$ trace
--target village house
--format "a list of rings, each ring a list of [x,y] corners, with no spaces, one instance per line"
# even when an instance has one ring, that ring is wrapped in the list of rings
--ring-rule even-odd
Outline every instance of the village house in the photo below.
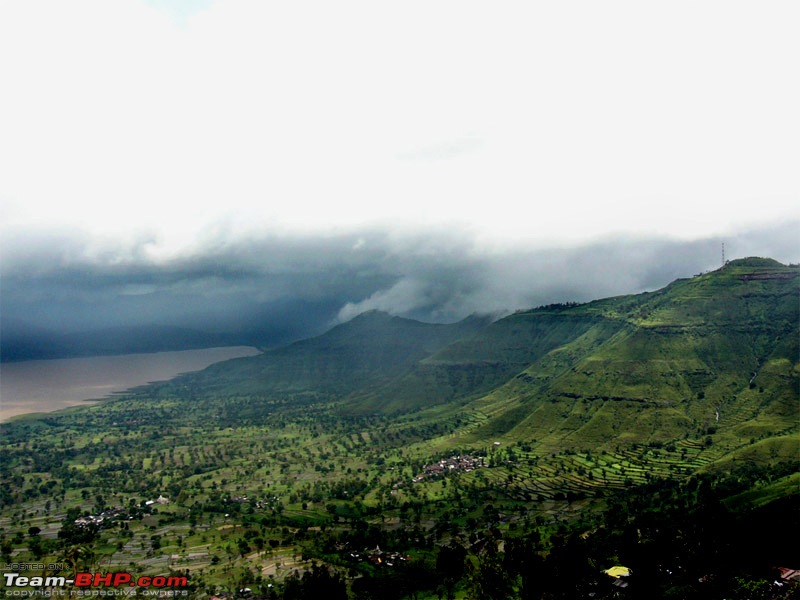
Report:
[[[413,478],[412,483],[418,483],[429,478],[434,478],[448,473],[465,472],[470,472],[474,470],[485,466],[484,459],[480,457],[476,458],[469,455],[456,455],[443,459],[436,463],[423,466],[423,473]]]

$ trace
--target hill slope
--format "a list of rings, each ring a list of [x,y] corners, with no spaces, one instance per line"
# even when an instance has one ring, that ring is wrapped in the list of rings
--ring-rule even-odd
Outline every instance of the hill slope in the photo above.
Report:
[[[612,334],[619,326],[601,316],[592,314],[573,314],[569,311],[550,309],[512,315],[491,324],[469,337],[460,339],[417,362],[402,376],[377,389],[369,389],[350,396],[342,409],[354,413],[385,412],[400,412],[453,401],[460,402],[482,395],[501,385],[547,353],[570,343],[591,331],[601,337]]]
[[[453,341],[469,335],[485,326],[489,318],[472,317],[450,325],[429,324],[393,316],[377,311],[370,311],[332,329],[322,335],[265,352],[261,355],[218,363],[198,373],[180,377],[172,382],[151,388],[162,394],[179,393],[181,389],[190,388],[195,396],[236,395],[282,396],[309,393],[337,397],[383,383],[402,374],[418,361],[432,354]]]
[[[565,310],[570,314],[605,318],[605,324],[588,329],[584,334],[539,358],[504,384],[465,408],[481,413],[482,422],[463,437],[473,441],[489,439],[534,440],[554,450],[566,448],[594,448],[625,443],[662,443],[691,437],[710,436],[707,441],[733,452],[767,438],[796,432],[798,421],[798,270],[770,261],[749,259],[731,262],[721,270],[688,280],[680,280],[655,293],[603,300]],[[788,452],[798,439],[792,436],[781,451]]]
[[[420,411],[419,419],[452,420],[452,431],[437,446],[481,445],[490,440],[536,443],[544,452],[694,440],[719,448],[718,457],[734,452],[757,458],[763,453],[785,455],[795,449],[798,411],[798,286],[800,269],[765,259],[741,259],[711,273],[677,281],[656,292],[610,298],[581,305],[560,305],[516,313],[493,323],[475,317],[453,325],[430,325],[371,311],[333,329],[325,334],[253,357],[227,361],[147,392],[209,398],[220,395],[271,398],[307,394],[335,403],[337,412],[348,415],[385,414]]]

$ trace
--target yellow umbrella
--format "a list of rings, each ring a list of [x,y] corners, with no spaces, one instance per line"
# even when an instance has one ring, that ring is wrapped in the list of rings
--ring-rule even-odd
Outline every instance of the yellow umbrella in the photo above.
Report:
[[[625,577],[630,576],[631,572],[629,568],[622,566],[615,566],[603,571],[607,574],[615,578]]]

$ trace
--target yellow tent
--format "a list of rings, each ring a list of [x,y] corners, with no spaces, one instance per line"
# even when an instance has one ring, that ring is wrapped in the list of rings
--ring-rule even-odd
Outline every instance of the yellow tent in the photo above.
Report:
[[[622,566],[615,566],[603,571],[608,575],[615,578],[625,577],[630,576],[631,572],[629,568]]]

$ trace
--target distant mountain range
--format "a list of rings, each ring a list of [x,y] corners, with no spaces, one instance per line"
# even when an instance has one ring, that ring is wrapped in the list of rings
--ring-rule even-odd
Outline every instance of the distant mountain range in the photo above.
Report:
[[[301,394],[314,394],[332,403],[342,415],[429,413],[437,418],[467,414],[452,443],[532,440],[555,451],[567,448],[597,448],[612,444],[667,443],[692,437],[720,445],[730,459],[770,455],[795,457],[798,449],[800,269],[768,259],[750,258],[732,261],[717,271],[676,281],[659,291],[605,299],[578,305],[555,305],[516,313],[499,320],[475,317],[450,325],[433,325],[370,311],[319,336],[249,357],[218,363],[202,371],[142,389],[143,394],[201,397],[251,397],[254,408],[261,399],[291,398]]]

